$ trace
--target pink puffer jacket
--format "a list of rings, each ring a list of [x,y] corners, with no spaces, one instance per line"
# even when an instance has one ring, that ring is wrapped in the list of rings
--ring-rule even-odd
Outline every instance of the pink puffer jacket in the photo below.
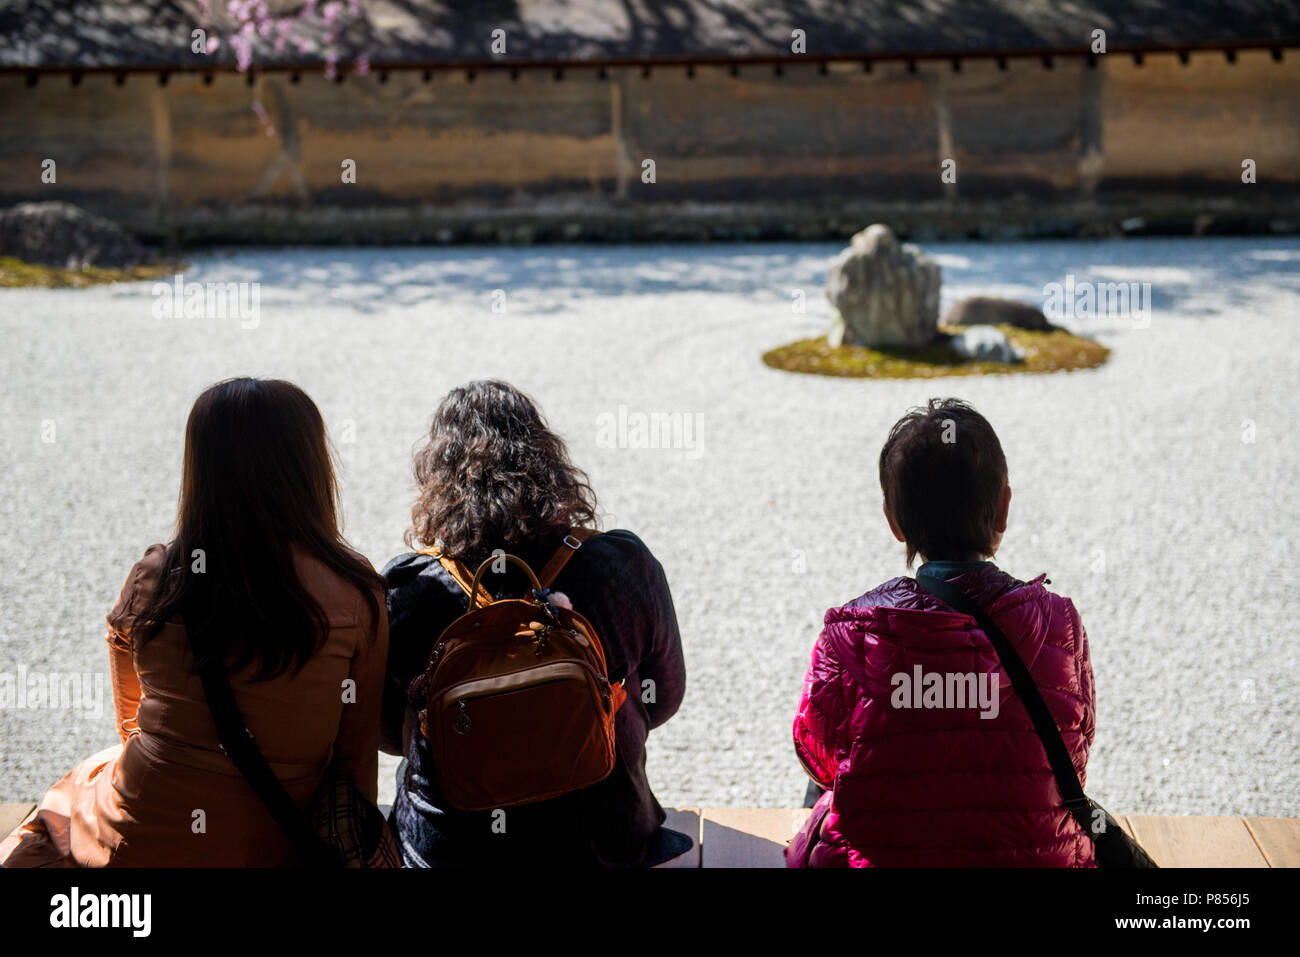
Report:
[[[1092,842],[1066,810],[1041,744],[989,641],[970,617],[954,611],[907,578],[896,578],[825,616],[825,626],[814,649],[794,727],[795,749],[808,774],[829,791],[785,853],[791,867],[882,866],[1094,866]],[[1001,627],[1029,668],[1063,736],[1082,782],[1094,732],[1095,694],[1086,634],[1072,602],[1045,589],[1042,576],[1028,583],[1019,582],[987,563],[951,578]],[[972,688],[984,688],[985,698],[966,697]]]

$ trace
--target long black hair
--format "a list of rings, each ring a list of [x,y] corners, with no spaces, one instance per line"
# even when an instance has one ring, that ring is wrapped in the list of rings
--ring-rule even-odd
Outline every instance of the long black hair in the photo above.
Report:
[[[234,670],[257,663],[260,680],[300,668],[319,646],[329,626],[326,614],[296,576],[293,546],[319,560],[360,591],[370,611],[372,632],[381,614],[376,589],[383,589],[383,580],[366,561],[347,548],[338,529],[338,489],[324,423],[316,404],[298,387],[286,381],[236,377],[210,387],[197,398],[188,418],[176,535],[166,549],[162,579],[136,620],[133,641],[148,642],[171,620],[201,621]]]

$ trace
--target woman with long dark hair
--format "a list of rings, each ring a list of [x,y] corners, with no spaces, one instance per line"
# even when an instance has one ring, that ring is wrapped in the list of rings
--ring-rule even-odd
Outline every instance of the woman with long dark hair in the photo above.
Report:
[[[595,497],[585,475],[572,464],[562,438],[549,429],[534,404],[515,388],[501,381],[476,381],[448,393],[435,413],[427,443],[416,454],[415,473],[419,488],[406,544],[423,550],[399,556],[386,566],[391,643],[385,692],[381,748],[404,757],[392,817],[407,866],[648,866],[686,851],[691,841],[662,827],[666,815],[650,790],[645,771],[646,735],[675,714],[684,694],[685,672],[677,620],[662,566],[631,531],[613,530],[580,540],[569,533],[595,525]],[[466,590],[433,551],[473,570],[500,549],[539,570],[566,547],[573,549],[554,580],[552,598],[584,616],[602,643],[610,683],[622,683],[627,698],[614,715],[615,757],[612,773],[597,783],[556,797],[494,811],[457,810],[442,794],[428,739],[421,729],[419,681],[441,632],[470,608]],[[529,591],[522,573],[504,561],[483,579],[494,597],[514,597]]]
[[[3,866],[73,865],[216,866],[291,865],[298,862],[291,842],[222,748],[193,658],[185,622],[203,630],[211,653],[224,656],[239,710],[264,758],[295,801],[306,808],[330,764],[351,773],[367,798],[376,799],[378,726],[387,643],[387,623],[380,579],[366,559],[346,546],[338,528],[338,492],[324,423],[315,404],[301,389],[285,381],[238,378],[214,385],[198,397],[188,419],[177,527],[171,544],[151,546],[132,569],[108,620],[108,640],[119,744],[83,761],[49,791],[31,821],[0,844]]]

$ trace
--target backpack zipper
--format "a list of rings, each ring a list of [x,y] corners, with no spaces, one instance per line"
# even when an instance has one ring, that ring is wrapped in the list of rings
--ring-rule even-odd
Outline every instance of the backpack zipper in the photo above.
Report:
[[[458,714],[463,714],[466,702],[474,698],[512,690],[525,686],[548,683],[568,677],[584,677],[594,681],[606,712],[612,708],[612,691],[608,680],[587,663],[577,659],[568,659],[491,678],[482,678],[460,683],[444,691],[440,698],[440,706],[444,709],[453,703],[459,706]]]
[[[473,643],[473,639],[462,640],[460,644],[448,651],[445,647],[449,639],[442,639],[436,644],[428,662],[425,673],[436,682],[437,670],[453,658],[465,653],[478,653],[479,649]],[[590,641],[582,632],[575,628],[559,629],[565,631],[580,647],[594,649],[602,667],[606,666],[603,649],[598,642]],[[516,640],[533,642],[537,651],[537,638],[516,636]],[[592,672],[597,673],[591,665],[586,665]]]

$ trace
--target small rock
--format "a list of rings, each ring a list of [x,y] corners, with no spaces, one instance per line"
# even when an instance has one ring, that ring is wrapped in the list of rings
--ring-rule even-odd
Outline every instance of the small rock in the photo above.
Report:
[[[1054,328],[1040,309],[1020,301],[991,297],[976,296],[961,300],[949,308],[943,317],[943,324],[951,326],[987,326],[1007,324],[1028,330],[1049,331]]]
[[[73,268],[89,265],[121,268],[144,264],[149,260],[141,244],[117,224],[65,202],[27,202],[0,212],[0,256],[12,256],[27,262]]]
[[[938,307],[941,272],[939,265],[911,244],[900,244],[890,228],[882,224],[875,224],[853,236],[849,247],[836,258],[828,274],[826,296],[843,321],[842,340],[845,344],[872,347],[911,347],[924,345],[934,340],[938,322]]]
[[[971,360],[998,362],[1010,364],[1023,361],[1024,355],[1022,351],[1011,343],[999,329],[981,325],[971,327],[953,335],[949,342],[950,347],[960,355]]]

